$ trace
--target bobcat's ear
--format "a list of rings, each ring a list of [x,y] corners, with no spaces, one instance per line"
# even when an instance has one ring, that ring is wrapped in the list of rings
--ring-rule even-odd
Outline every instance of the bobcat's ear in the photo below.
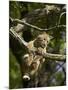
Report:
[[[48,37],[48,44],[49,42],[49,41],[53,39],[54,37],[50,35]]]
[[[49,37],[51,41],[54,37],[50,35]]]

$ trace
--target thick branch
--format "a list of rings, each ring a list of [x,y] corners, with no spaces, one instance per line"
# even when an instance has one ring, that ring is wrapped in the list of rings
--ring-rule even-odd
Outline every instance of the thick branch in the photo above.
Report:
[[[10,18],[12,22],[16,22],[22,24],[23,24],[31,28],[34,28],[36,30],[43,31],[47,31],[57,28],[62,27],[66,27],[66,25],[59,25],[46,29],[48,28],[44,29],[40,28],[34,25],[30,24],[25,21],[17,19],[12,19],[10,16]]]
[[[65,61],[66,59],[66,55],[55,54],[47,53],[42,56],[44,57],[51,60],[55,61],[56,60],[61,61]]]

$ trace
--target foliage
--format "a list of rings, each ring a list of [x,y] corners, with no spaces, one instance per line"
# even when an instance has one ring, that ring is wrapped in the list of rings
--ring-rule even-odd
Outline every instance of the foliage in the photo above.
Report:
[[[9,84],[10,82],[9,87],[10,88],[20,88],[22,85],[21,74],[20,67],[16,59],[11,50],[10,48],[10,55],[9,53],[10,60],[9,64],[10,68],[9,73],[10,73],[9,77],[10,81]]]

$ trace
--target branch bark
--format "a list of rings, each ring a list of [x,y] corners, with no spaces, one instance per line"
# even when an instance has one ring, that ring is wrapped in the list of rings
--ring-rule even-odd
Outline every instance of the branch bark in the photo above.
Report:
[[[44,53],[46,54],[42,54],[43,57],[47,59],[55,61],[56,60],[61,61],[65,61],[66,59],[66,55],[54,54],[48,53]],[[20,46],[24,46],[24,48],[29,49],[27,47],[28,43],[23,40],[24,39],[20,37],[14,30],[10,29],[9,33],[13,35],[12,36],[22,45]]]

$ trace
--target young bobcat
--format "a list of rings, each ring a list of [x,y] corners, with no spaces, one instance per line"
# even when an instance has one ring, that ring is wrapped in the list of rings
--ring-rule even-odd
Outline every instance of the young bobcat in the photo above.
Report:
[[[30,77],[28,77],[33,75],[38,71],[39,67],[40,65],[41,67],[41,62],[42,64],[45,60],[41,54],[47,53],[46,52],[47,45],[49,41],[49,39],[50,39],[48,34],[46,33],[42,33],[44,34],[40,34],[35,40],[29,42],[27,46],[28,47],[29,53],[25,54],[23,57],[23,66],[22,64],[23,68],[23,70],[24,76],[23,74],[23,79],[27,79],[30,80]],[[29,76],[27,74],[28,72]]]

